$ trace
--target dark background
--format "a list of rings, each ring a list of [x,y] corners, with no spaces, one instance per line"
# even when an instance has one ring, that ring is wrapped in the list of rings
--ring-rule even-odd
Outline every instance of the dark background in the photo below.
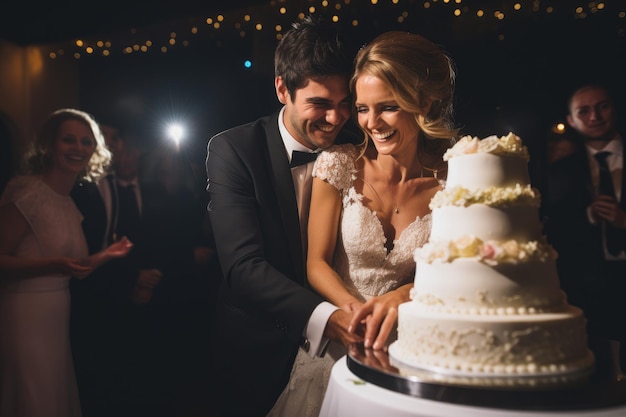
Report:
[[[512,131],[520,135],[531,151],[531,164],[540,164],[545,150],[545,140],[553,124],[564,120],[566,94],[580,82],[591,80],[607,83],[614,93],[619,108],[623,109],[626,92],[626,1],[614,0],[577,4],[568,0],[483,0],[445,1],[380,0],[374,5],[368,0],[330,1],[326,7],[319,1],[276,0],[270,1],[238,0],[157,2],[113,0],[99,5],[75,1],[46,3],[36,6],[27,0],[12,6],[16,12],[0,14],[0,36],[21,45],[49,44],[51,51],[64,51],[56,59],[79,59],[81,106],[101,119],[114,118],[124,121],[134,136],[148,146],[157,146],[165,137],[165,123],[176,120],[183,122],[187,130],[187,145],[194,156],[202,158],[207,139],[219,131],[269,113],[279,106],[273,88],[272,54],[277,41],[275,25],[280,24],[283,31],[312,5],[316,13],[327,17],[336,15],[354,50],[385,30],[402,30],[421,34],[441,46],[454,60],[457,68],[456,119],[464,134],[484,136]],[[110,55],[86,54],[73,43],[78,37],[92,43],[97,39],[111,40]],[[142,45],[148,38],[154,42],[147,52],[122,53],[125,45]],[[205,23],[208,16],[215,20],[220,13],[225,17],[219,29]],[[174,31],[176,45],[165,45]],[[254,30],[255,21],[263,24],[263,31]],[[252,68],[244,68],[243,61],[252,60]],[[498,12],[505,13],[503,20],[496,17]],[[484,10],[484,17],[477,17],[478,10]],[[162,45],[168,46],[167,53],[160,50]],[[192,36],[191,27],[199,28]],[[620,112],[621,127],[625,118]]]

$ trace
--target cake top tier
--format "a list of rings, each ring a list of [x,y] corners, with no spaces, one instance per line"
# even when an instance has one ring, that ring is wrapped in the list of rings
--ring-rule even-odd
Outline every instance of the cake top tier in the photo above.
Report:
[[[505,136],[498,137],[494,135],[481,139],[467,135],[461,138],[454,146],[447,150],[443,157],[444,160],[447,161],[455,157],[479,153],[488,153],[496,155],[518,156],[528,162],[529,156],[527,148],[523,145],[520,137],[510,132]]]
[[[509,193],[513,190],[521,187],[523,189],[530,185],[530,180],[528,168],[529,156],[528,150],[517,135],[510,133],[508,135],[500,137],[494,135],[481,139],[469,136],[464,136],[451,148],[447,150],[442,158],[448,162],[448,173],[446,181],[446,194],[457,198],[465,199],[467,193],[454,191],[453,187],[461,187],[473,193],[477,190],[482,190],[481,195],[487,193],[497,197],[503,192]]]

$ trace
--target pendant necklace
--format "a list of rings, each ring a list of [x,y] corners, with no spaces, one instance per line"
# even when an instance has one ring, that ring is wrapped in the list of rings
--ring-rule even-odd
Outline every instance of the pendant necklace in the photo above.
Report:
[[[423,166],[421,168],[421,172],[420,177],[423,178],[424,176],[424,170],[425,170],[433,174],[434,179],[438,179],[438,174],[439,170],[430,168]]]
[[[426,167],[422,165],[421,167],[420,178],[424,178],[424,170],[430,172],[435,179],[438,179],[438,174],[439,170],[431,168]],[[371,184],[363,178],[360,179],[366,184],[372,191],[383,206],[384,206],[384,202],[372,184]],[[400,211],[399,208],[399,204],[394,200],[394,207],[392,212],[398,215]],[[419,156],[418,159],[419,162]],[[440,182],[441,184],[441,179]]]
[[[430,172],[434,178],[438,180],[442,187],[445,187],[445,182],[438,179],[439,170],[434,168],[430,168],[425,166],[421,164],[419,153],[417,159],[420,165],[420,178],[424,178],[424,170]],[[373,185],[366,181],[365,178],[361,178],[364,184],[366,184],[374,193],[380,202],[383,207],[385,205],[382,199],[376,190]],[[394,207],[392,212],[396,214],[400,213],[400,205],[395,199],[393,203]]]
[[[361,178],[361,179],[365,185],[366,184],[372,191],[375,195],[379,201],[381,205],[381,207],[385,205],[382,199],[372,184],[371,184],[363,178]],[[399,212],[399,205],[398,203],[394,201],[394,206],[396,207],[392,209],[393,213],[398,214]]]

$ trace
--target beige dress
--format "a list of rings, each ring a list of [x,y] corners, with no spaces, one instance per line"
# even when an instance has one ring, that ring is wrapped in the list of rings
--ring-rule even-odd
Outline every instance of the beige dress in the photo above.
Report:
[[[334,267],[348,289],[358,299],[364,301],[374,296],[380,295],[413,281],[415,268],[413,251],[428,241],[431,227],[431,214],[418,218],[405,229],[394,243],[393,249],[388,253],[385,246],[386,240],[382,225],[376,214],[362,204],[363,196],[355,191],[353,184],[356,178],[355,161],[359,152],[352,144],[334,146],[320,154],[314,166],[313,175],[327,181],[338,189],[342,196],[342,209],[337,247],[335,254]],[[336,361],[347,353],[345,348],[339,343],[331,342],[326,355],[321,358],[312,358],[301,349],[298,353],[291,374],[289,383],[267,417],[318,417],[332,367]]]
[[[50,275],[24,279],[0,278],[0,417],[75,417],[81,414],[69,340],[69,322],[70,302],[68,286],[70,276]],[[87,247],[81,226],[82,216],[69,196],[63,196],[56,193],[37,177],[25,176],[11,179],[0,199],[0,205],[14,203],[29,223],[30,229],[18,247],[16,255],[25,258],[37,258],[49,256],[87,257]]]

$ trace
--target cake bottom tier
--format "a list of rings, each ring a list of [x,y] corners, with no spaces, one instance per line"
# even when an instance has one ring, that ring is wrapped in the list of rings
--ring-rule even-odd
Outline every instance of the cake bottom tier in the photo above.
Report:
[[[399,306],[398,339],[390,347],[390,357],[406,365],[431,371],[459,375],[508,376],[551,375],[582,371],[593,366],[593,355],[587,346],[586,323],[581,310],[573,306],[567,306],[562,312],[542,314],[491,316],[473,316],[432,312],[411,301]]]

